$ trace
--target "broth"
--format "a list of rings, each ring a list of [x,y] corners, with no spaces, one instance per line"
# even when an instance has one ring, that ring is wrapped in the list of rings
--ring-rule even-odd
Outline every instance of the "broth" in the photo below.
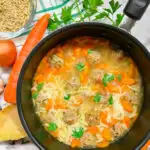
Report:
[[[107,147],[111,143],[124,135],[131,127],[138,116],[142,97],[142,83],[139,71],[131,58],[125,54],[122,50],[114,48],[108,40],[96,37],[91,37],[84,36],[80,37],[77,37],[67,41],[55,47],[43,58],[38,67],[33,80],[32,97],[36,112],[46,130],[53,136],[62,142],[73,147],[93,148],[98,147]]]

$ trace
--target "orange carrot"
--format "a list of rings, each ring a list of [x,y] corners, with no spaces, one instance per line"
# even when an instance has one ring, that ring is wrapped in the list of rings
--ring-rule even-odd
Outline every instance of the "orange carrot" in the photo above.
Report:
[[[95,66],[97,67],[96,68],[100,69],[104,69],[108,68],[108,64],[99,64]]]
[[[74,147],[80,147],[81,143],[79,139],[73,139],[71,143],[71,146]]]
[[[123,99],[121,101],[122,107],[123,105],[124,110],[130,113],[134,112],[133,111],[133,107],[132,104],[127,101],[129,100]]]
[[[99,148],[103,148],[108,147],[109,143],[110,142],[105,141],[103,142],[97,143],[97,147]]]
[[[111,129],[105,128],[104,128],[101,134],[102,134],[103,138],[109,141],[113,140],[112,139],[112,134],[110,130]]]
[[[48,102],[45,107],[47,111],[48,110],[52,108],[52,99],[49,99]]]
[[[76,47],[73,52],[74,56],[76,57],[80,57],[81,51],[81,49],[77,47]]]
[[[34,80],[38,83],[40,83],[44,81],[44,76],[40,74],[36,76],[35,76]]]
[[[88,127],[87,131],[93,135],[96,135],[99,131],[98,127],[96,126],[90,126],[92,127]]]
[[[56,131],[53,131],[49,133],[54,137],[58,137],[59,132],[58,131],[57,129]]]
[[[126,126],[128,129],[130,126],[130,122],[131,122],[129,117],[125,116],[123,120],[123,122]]]
[[[110,92],[113,92],[120,93],[120,88],[118,86],[114,85],[113,85],[110,83],[109,82],[107,86]]]
[[[82,50],[82,56],[87,56],[88,52],[88,50],[84,48]]]
[[[136,83],[136,81],[134,79],[130,78],[124,78],[122,81],[123,84],[128,85],[132,85]]]
[[[48,24],[48,23],[50,16],[48,13],[41,18],[33,28],[28,37],[19,55],[19,56],[12,69],[12,71],[10,75],[9,80],[4,92],[4,97],[5,101],[9,102],[10,103],[16,103],[16,93],[17,83],[19,75],[20,72],[23,64],[25,60],[28,55],[32,50],[39,42],[42,38],[47,28]]]
[[[107,119],[108,113],[106,112],[100,112],[100,120],[105,124],[107,124]]]
[[[86,84],[88,80],[89,66],[89,64],[87,63],[85,64],[85,68],[80,74],[80,79],[82,84]]]

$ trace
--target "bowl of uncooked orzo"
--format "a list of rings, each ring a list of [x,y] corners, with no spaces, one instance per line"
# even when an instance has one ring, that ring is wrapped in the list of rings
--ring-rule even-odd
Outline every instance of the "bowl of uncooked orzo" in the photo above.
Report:
[[[0,0],[0,39],[10,39],[18,36],[24,32],[27,31],[28,28],[30,28],[31,23],[34,17],[36,10],[36,0]]]

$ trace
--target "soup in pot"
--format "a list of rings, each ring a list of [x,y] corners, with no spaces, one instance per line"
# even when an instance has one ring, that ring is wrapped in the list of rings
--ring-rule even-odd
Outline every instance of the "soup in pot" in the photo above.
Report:
[[[120,49],[107,40],[103,38],[82,36],[83,37],[76,37],[65,42],[55,47],[49,51],[47,55],[43,58],[38,67],[33,80],[32,93],[32,97],[35,110],[41,121],[45,129],[54,137],[61,142],[62,142],[73,147],[92,148],[99,147],[107,147],[111,143],[115,141],[127,133],[138,116],[140,110],[142,95],[142,83],[139,71],[131,58]]]

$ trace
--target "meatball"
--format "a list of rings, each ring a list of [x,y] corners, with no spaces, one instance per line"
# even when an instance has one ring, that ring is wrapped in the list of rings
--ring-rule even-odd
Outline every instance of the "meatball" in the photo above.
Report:
[[[138,92],[132,91],[130,91],[126,93],[124,97],[124,99],[126,99],[131,103],[137,105],[140,103],[140,94]]]
[[[96,137],[91,134],[87,132],[85,132],[81,138],[80,140],[82,144],[83,143],[82,147],[83,146],[87,148],[92,148],[94,147],[92,146],[96,144]],[[87,146],[88,144],[88,147]]]
[[[100,62],[101,58],[100,52],[96,51],[91,51],[93,52],[89,54],[88,57],[88,61],[92,64],[96,64]]]
[[[48,62],[49,62],[51,67],[59,68],[63,66],[64,64],[64,60],[56,55],[51,55],[53,56],[49,57]]]
[[[119,137],[123,135],[126,129],[122,124],[118,122],[118,123],[115,124],[112,129],[113,136],[116,138],[117,137]]]
[[[63,118],[64,122],[68,124],[68,125],[72,125],[73,124],[77,121],[78,117],[78,113],[77,110],[68,110],[63,113]]]
[[[70,79],[67,81],[66,88],[68,90],[73,90],[71,89],[75,90],[79,88],[80,86],[80,81],[79,76],[75,75],[70,75]]]
[[[104,75],[104,71],[99,69],[94,69],[93,71],[92,69],[91,75],[91,79],[96,82],[98,82],[102,81],[102,79]]]
[[[87,122],[89,126],[94,126],[99,124],[100,123],[99,116],[98,114],[100,114],[96,111],[92,111],[91,109],[91,112],[85,114],[85,119]]]

